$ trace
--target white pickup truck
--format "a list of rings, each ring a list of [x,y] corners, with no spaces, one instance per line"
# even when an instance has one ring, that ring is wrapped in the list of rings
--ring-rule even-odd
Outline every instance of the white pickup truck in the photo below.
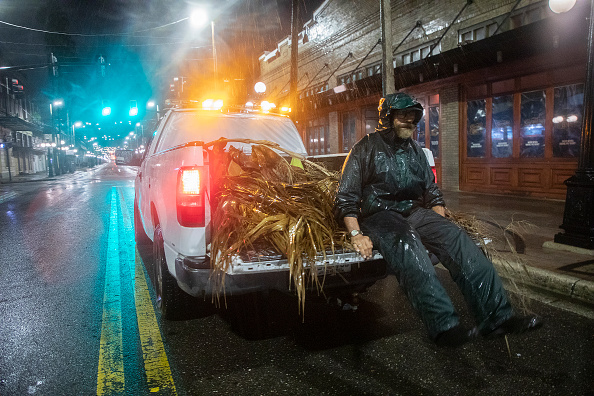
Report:
[[[139,245],[152,245],[154,267],[146,269],[153,277],[158,308],[166,319],[180,317],[190,295],[210,302],[214,293],[219,293],[211,278],[211,260],[210,241],[217,224],[213,224],[210,199],[213,188],[209,171],[210,157],[204,145],[220,138],[262,140],[270,141],[289,151],[303,155],[307,153],[296,127],[288,117],[242,112],[230,113],[197,109],[174,109],[169,111],[160,123],[146,151],[135,181],[134,221],[136,240]],[[330,254],[316,263],[321,274],[325,274],[324,289],[326,296],[359,292],[386,276],[386,264],[378,253],[373,259],[364,261],[354,251]],[[290,278],[287,258],[276,257],[247,262],[237,256],[225,275],[224,292],[226,296],[273,290],[290,292]],[[232,144],[247,153],[251,152],[251,145],[243,143]],[[194,188],[187,190],[183,187],[191,184]]]

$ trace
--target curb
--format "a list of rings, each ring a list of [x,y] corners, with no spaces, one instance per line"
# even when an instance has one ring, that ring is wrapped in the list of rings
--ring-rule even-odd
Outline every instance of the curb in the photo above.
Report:
[[[4,182],[0,182],[0,184],[5,185],[9,185],[14,184],[31,182],[42,181],[49,181],[56,180],[56,177],[45,177],[43,178],[39,178],[21,179],[13,180],[9,182],[8,181]]]
[[[576,299],[586,303],[594,305],[594,282],[585,280],[575,277],[533,267],[523,264],[494,258],[493,262],[501,277],[506,278],[510,278],[519,283],[534,286],[572,299]]]

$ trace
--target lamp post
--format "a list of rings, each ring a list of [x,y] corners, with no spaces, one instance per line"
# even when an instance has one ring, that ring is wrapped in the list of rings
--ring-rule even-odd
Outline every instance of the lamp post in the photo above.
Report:
[[[217,84],[217,58],[215,40],[215,27],[214,20],[209,18],[207,11],[203,9],[197,9],[192,12],[190,18],[191,24],[196,27],[202,27],[206,25],[210,19],[211,33],[212,52],[213,62],[213,74],[215,85],[215,89]]]
[[[71,144],[76,144],[75,129],[75,128],[79,128],[82,126],[82,122],[81,121],[77,121],[72,124],[72,131]]]
[[[55,99],[50,105],[50,112],[52,119],[52,147],[54,147],[55,131],[57,130],[57,142],[61,141],[61,110],[65,102],[61,99]],[[54,168],[54,173],[58,176],[60,173],[60,154],[59,150],[56,154],[56,150],[52,150],[52,161]]]
[[[593,49],[594,23],[594,0],[590,0],[590,12],[587,54],[587,70],[583,104],[584,109],[578,166],[574,175],[565,181],[567,189],[562,228],[564,232],[555,235],[554,242],[587,249],[594,249],[594,142],[592,138],[592,125],[594,121],[594,53]],[[552,10],[562,10],[569,11],[576,0],[550,0],[549,4]],[[563,3],[566,7],[556,7]]]

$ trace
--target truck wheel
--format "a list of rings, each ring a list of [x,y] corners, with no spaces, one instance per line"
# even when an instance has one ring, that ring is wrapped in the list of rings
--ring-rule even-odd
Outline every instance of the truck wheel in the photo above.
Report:
[[[145,232],[141,221],[137,203],[135,199],[134,204],[134,225],[135,239],[137,246],[151,246],[152,242]]]
[[[153,249],[154,265],[154,281],[156,301],[156,307],[163,317],[168,320],[182,319],[191,300],[196,300],[179,288],[176,280],[170,273],[168,269],[165,257],[164,246],[161,227],[158,225],[155,230],[154,235]]]

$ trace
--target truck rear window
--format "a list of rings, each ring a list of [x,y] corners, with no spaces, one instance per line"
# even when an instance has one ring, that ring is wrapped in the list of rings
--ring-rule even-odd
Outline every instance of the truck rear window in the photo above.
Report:
[[[156,151],[161,151],[193,141],[201,141],[208,143],[222,137],[230,139],[241,138],[256,140],[265,140],[277,143],[283,148],[306,156],[306,150],[295,126],[289,119],[271,116],[261,116],[246,114],[226,114],[198,111],[188,112],[174,112],[169,118],[164,128]],[[232,143],[236,148],[244,148],[244,152],[251,152],[251,146],[238,143]]]

